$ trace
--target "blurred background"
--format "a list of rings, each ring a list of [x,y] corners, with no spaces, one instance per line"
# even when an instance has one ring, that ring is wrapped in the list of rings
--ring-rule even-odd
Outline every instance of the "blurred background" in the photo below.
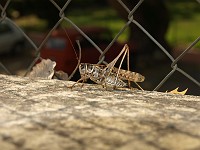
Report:
[[[60,18],[58,9],[49,1],[43,0],[12,0],[9,4],[6,0],[2,0],[0,10],[1,14],[0,23],[0,74],[11,74],[23,76],[30,65],[33,61],[37,54],[36,50],[13,23],[3,18],[6,16],[19,26],[23,31],[40,49],[42,58],[49,58],[57,62],[57,70],[62,70],[70,74],[77,65],[77,61],[76,52],[78,55],[78,48],[75,40],[79,40],[82,50],[81,62],[98,63],[100,54],[93,45],[89,42],[68,22],[62,21],[44,44],[42,43],[45,37],[58,21]],[[178,57],[186,48],[200,36],[200,3],[194,0],[189,1],[185,0],[149,0],[143,2],[133,15],[134,19],[140,23],[174,58]],[[115,0],[103,0],[99,1],[91,0],[73,0],[64,11],[66,17],[68,18],[79,27],[104,51],[107,46],[123,27],[128,20],[128,14],[122,6]],[[172,69],[170,60],[159,47],[154,44],[137,26],[132,23],[119,37],[108,51],[105,59],[108,63],[113,60],[120,51],[126,42],[130,48],[130,62],[131,70],[143,74],[146,78],[145,82],[140,85],[147,90],[153,90]],[[179,67],[189,74],[199,82],[200,80],[200,41],[178,62]],[[176,71],[161,87],[158,91],[169,91],[179,87],[180,91],[188,88],[187,94],[200,95],[200,87],[180,73]],[[123,0],[124,3],[131,11],[139,0]],[[61,8],[67,2],[64,0],[54,0]],[[77,72],[72,79],[76,81],[79,77]],[[126,70],[126,65],[124,62],[123,66]],[[4,13],[4,7],[8,5]]]

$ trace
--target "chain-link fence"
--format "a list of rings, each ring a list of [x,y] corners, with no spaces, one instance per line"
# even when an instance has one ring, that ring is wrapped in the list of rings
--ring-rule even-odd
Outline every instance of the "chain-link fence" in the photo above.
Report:
[[[200,82],[198,81],[184,70],[179,67],[178,63],[200,40],[200,37],[196,37],[198,38],[176,58],[173,57],[156,39],[138,22],[134,19],[134,14],[136,10],[140,8],[144,1],[145,0],[140,0],[131,11],[121,0],[115,0],[121,5],[121,9],[123,9],[128,13],[127,20],[128,20],[121,29],[118,33],[113,39],[107,46],[105,49],[101,49],[94,41],[93,39],[89,37],[86,33],[83,32],[81,28],[74,23],[71,19],[70,20],[66,14],[65,16],[65,12],[68,8],[68,7],[72,0],[68,0],[61,8],[55,1],[51,0],[47,1],[47,3],[52,3],[53,6],[58,10],[60,19],[57,22],[48,33],[42,42],[38,47],[32,40],[13,20],[9,18],[6,12],[8,7],[10,3],[13,3],[9,0],[5,3],[5,5],[0,4],[1,17],[0,18],[0,23],[5,20],[14,26],[22,33],[25,38],[34,49],[36,53],[34,59],[29,66],[26,71],[25,75],[30,71],[37,61],[41,58],[40,53],[41,48],[43,47],[53,32],[61,23],[65,22],[69,24],[77,31],[89,42],[93,45],[100,54],[99,61],[98,59],[98,64],[102,63],[107,64],[107,63],[104,56],[108,51],[113,44],[114,43],[115,43],[125,30],[132,24],[136,25],[141,31],[145,33],[147,37],[155,43],[160,50],[162,52],[167,56],[171,63],[171,68],[170,72],[151,90],[159,90],[161,86],[165,84],[167,80],[170,80],[171,76],[176,72],[180,73],[187,78],[196,85],[200,92]],[[5,64],[0,61],[0,67],[8,74],[10,74]]]

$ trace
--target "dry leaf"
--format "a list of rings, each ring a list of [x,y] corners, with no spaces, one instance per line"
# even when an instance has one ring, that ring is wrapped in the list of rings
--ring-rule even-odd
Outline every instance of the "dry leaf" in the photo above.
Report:
[[[43,59],[40,63],[36,64],[36,67],[35,65],[29,75],[30,78],[41,78],[48,79],[52,79],[52,78],[54,74],[54,69],[56,65],[56,62],[52,61],[49,59]]]
[[[54,76],[54,78],[61,80],[68,80],[69,79],[68,74],[60,70],[59,71],[55,71]]]
[[[173,90],[168,92],[166,91],[168,93],[176,94],[185,95],[188,89],[188,88],[183,91],[179,92],[178,89],[180,87],[177,87],[177,88]]]

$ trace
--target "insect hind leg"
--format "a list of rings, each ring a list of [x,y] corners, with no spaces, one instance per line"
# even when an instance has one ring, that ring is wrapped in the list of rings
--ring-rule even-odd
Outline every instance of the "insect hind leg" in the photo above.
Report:
[[[82,81],[81,89],[84,85],[84,81],[85,83],[88,79],[88,78],[84,76],[85,77],[82,77],[71,86],[68,88],[72,88],[71,89],[77,84]]]
[[[130,69],[130,65],[129,62],[130,64],[129,57],[129,48],[127,44],[125,44],[125,45],[118,56],[113,60],[115,62],[113,63],[115,64],[122,54],[123,54],[122,58],[120,62],[119,66],[115,80],[115,84],[117,81],[119,76],[119,72],[120,70],[125,57],[127,54],[127,68],[128,72]],[[130,82],[128,79],[128,87],[130,88],[131,87]],[[113,64],[113,68],[114,66]]]

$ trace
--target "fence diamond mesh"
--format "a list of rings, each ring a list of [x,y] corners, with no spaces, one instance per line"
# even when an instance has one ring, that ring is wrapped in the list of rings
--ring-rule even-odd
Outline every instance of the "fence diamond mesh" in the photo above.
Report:
[[[121,0],[115,0],[121,5],[121,9],[123,9],[128,13],[127,20],[127,21],[115,36],[105,49],[100,48],[84,31],[70,19],[68,17],[65,12],[68,8],[69,4],[73,1],[71,0],[66,1],[64,5],[61,7],[55,2],[57,1],[51,0],[50,0],[45,3],[51,3],[58,11],[59,15],[59,19],[56,23],[51,29],[42,41],[39,46],[26,34],[24,30],[17,25],[7,14],[7,10],[8,6],[13,2],[9,0],[4,4],[0,4],[0,10],[1,14],[0,18],[0,22],[1,24],[4,20],[8,22],[14,26],[22,33],[24,37],[28,42],[34,49],[35,53],[34,58],[30,64],[29,65],[24,76],[25,76],[30,72],[32,68],[39,59],[41,59],[40,53],[42,48],[50,37],[54,30],[56,30],[61,24],[61,23],[65,22],[69,24],[85,38],[88,42],[94,46],[96,50],[100,53],[98,64],[105,64],[109,63],[105,61],[105,55],[111,47],[131,24],[133,24],[137,26],[149,39],[155,43],[161,52],[165,54],[170,61],[171,65],[171,69],[169,73],[152,89],[153,91],[158,90],[168,81],[175,72],[178,72],[187,78],[192,82],[197,85],[200,91],[200,82],[198,81],[193,77],[185,71],[184,67],[180,68],[178,62],[183,58],[184,58],[187,53],[200,41],[200,37],[197,37],[192,44],[187,47],[177,58],[174,58],[150,33],[138,22],[134,19],[134,15],[137,10],[141,7],[144,1],[145,0],[140,0],[131,11]],[[8,68],[7,68],[5,63],[3,63],[0,59],[0,65],[1,69],[3,69],[6,74],[12,74]],[[199,2],[198,0],[196,1]]]

